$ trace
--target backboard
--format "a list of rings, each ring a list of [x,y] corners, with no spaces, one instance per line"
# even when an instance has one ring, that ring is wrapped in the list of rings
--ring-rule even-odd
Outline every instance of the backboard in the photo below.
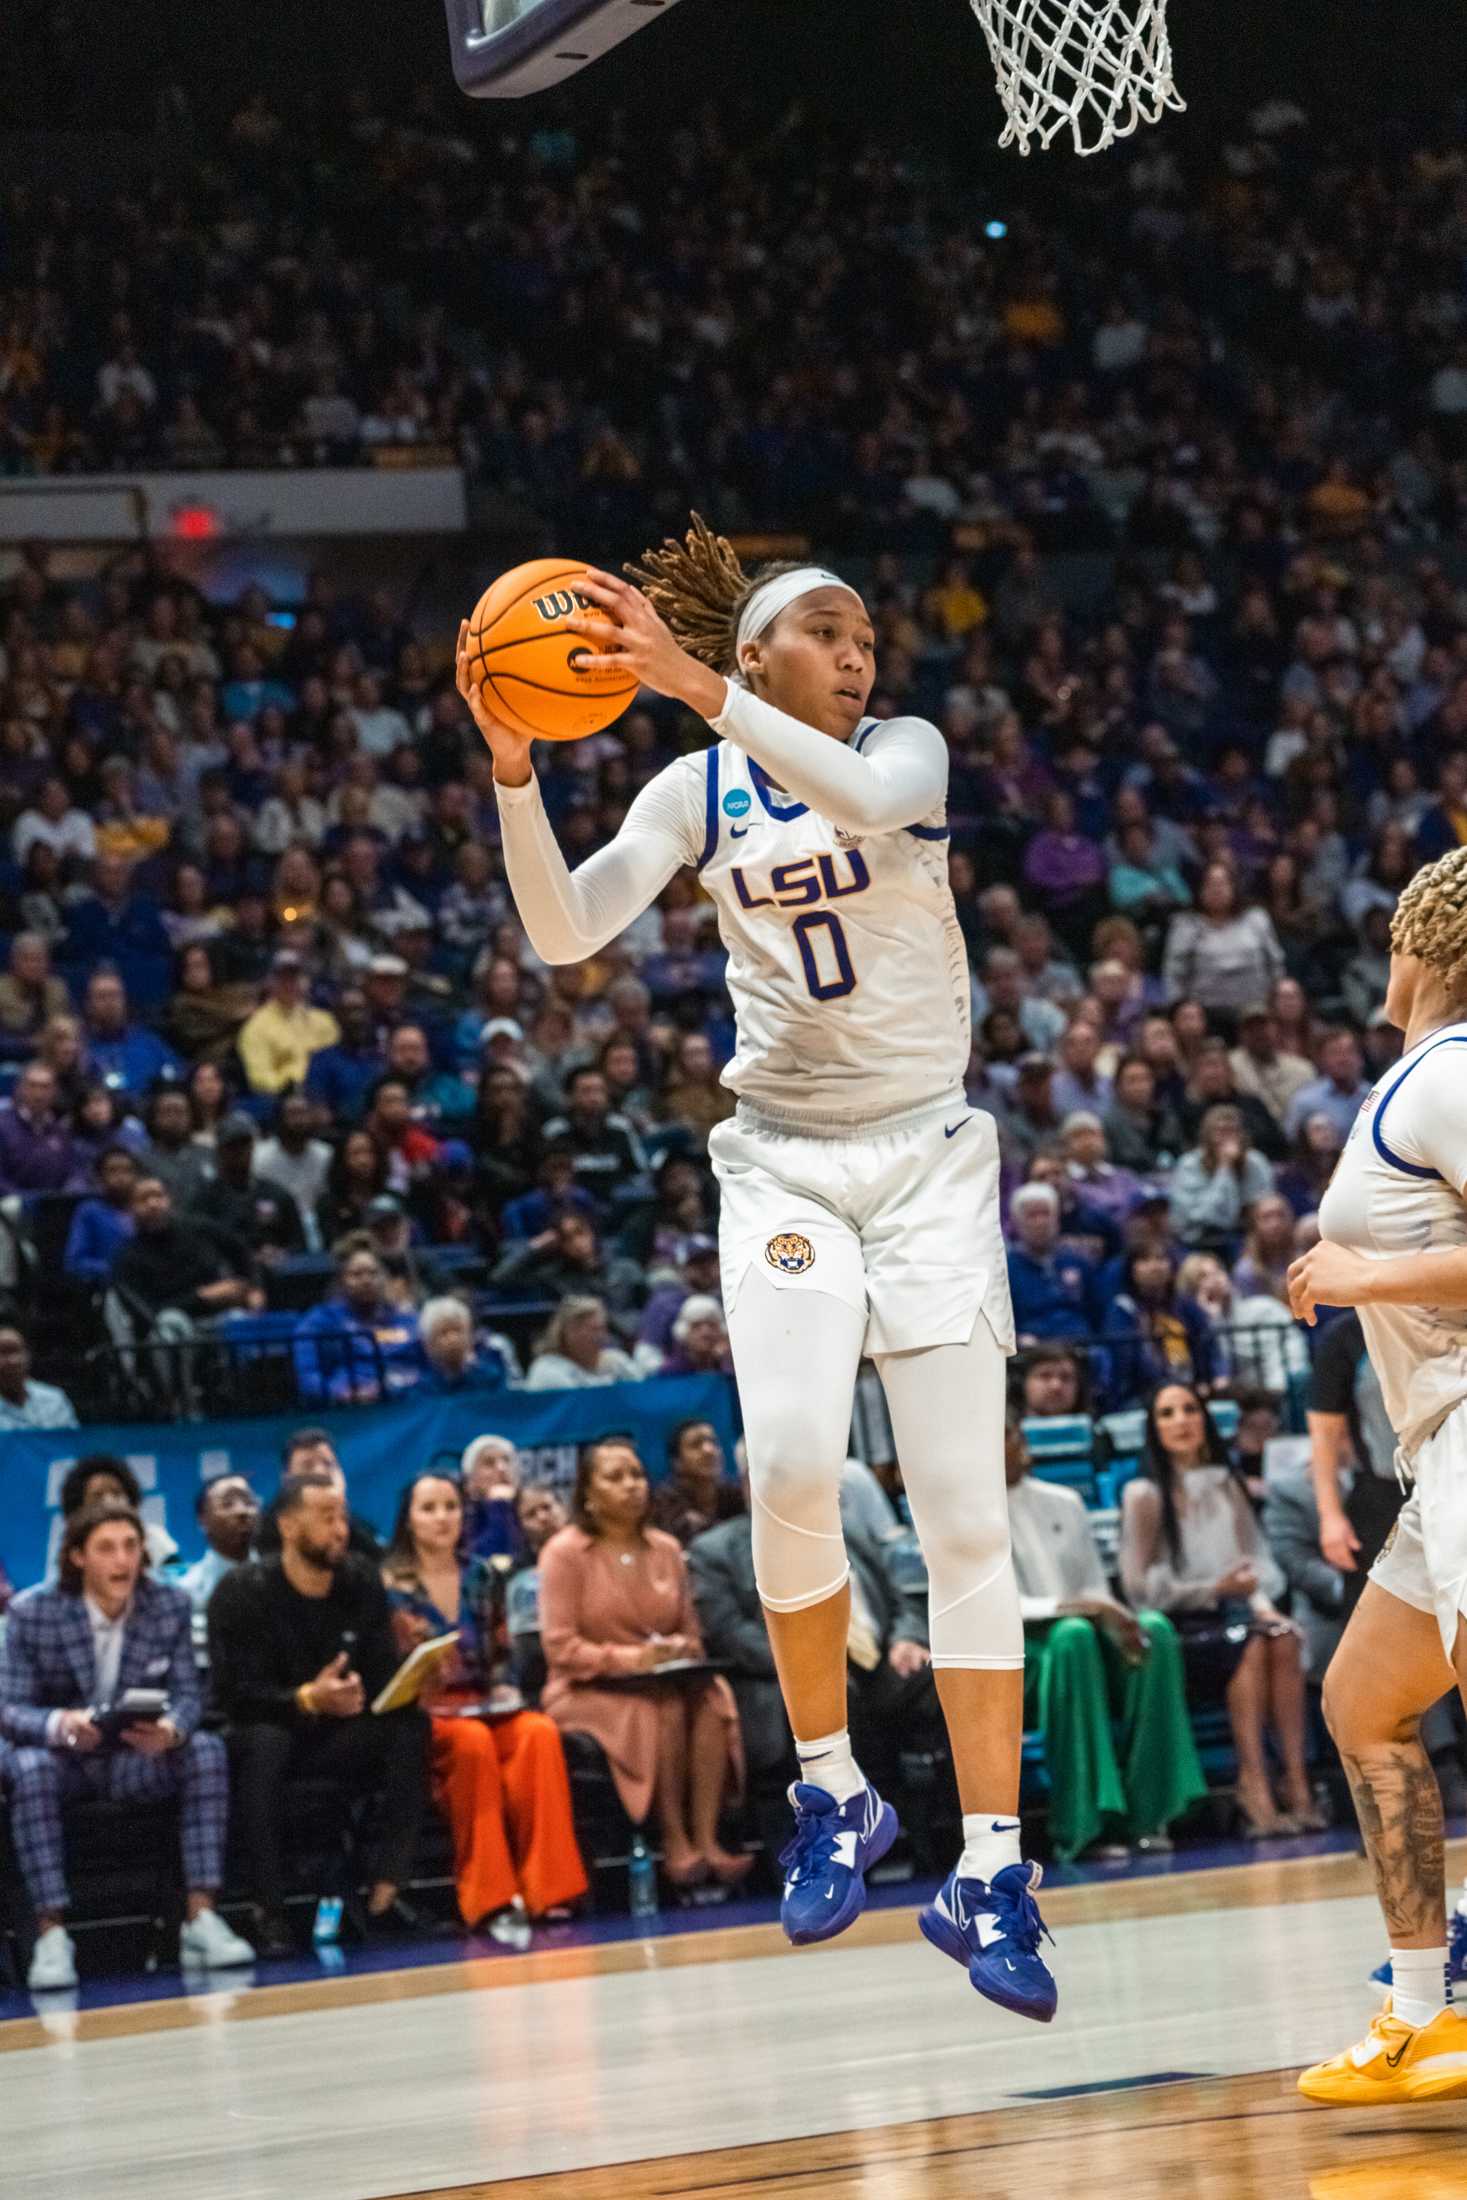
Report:
[[[445,0],[455,74],[461,88],[475,97],[517,97],[538,92],[562,80],[665,13],[676,0]]]

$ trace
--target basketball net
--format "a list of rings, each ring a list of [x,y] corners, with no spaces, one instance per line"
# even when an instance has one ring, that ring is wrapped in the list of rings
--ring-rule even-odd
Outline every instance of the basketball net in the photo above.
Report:
[[[1100,152],[1143,122],[1157,123],[1165,110],[1183,111],[1185,105],[1174,86],[1164,0],[971,0],[995,65],[999,91],[1008,119],[999,143],[1028,154],[1034,142],[1044,149],[1067,127],[1077,154]]]

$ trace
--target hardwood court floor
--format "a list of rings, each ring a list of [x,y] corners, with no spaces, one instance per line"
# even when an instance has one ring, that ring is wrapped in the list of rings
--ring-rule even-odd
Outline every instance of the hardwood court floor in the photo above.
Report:
[[[1060,1941],[1061,2017],[1050,2030],[1020,2024],[979,2002],[958,1970],[918,1940],[910,1911],[876,1911],[835,1947],[792,1953],[773,1929],[754,1927],[34,2019],[0,2027],[0,2193],[13,2200],[491,2200],[931,2200],[1161,2200],[1467,2200],[1467,2106],[1344,2117],[1307,2108],[1292,2090],[1297,2067],[1363,2031],[1381,1934],[1355,1860],[1334,1858],[1059,1890],[1045,1904]]]
[[[1324,2117],[1297,2099],[1293,2072],[1235,2079],[1191,2081],[1002,2111],[573,2172],[452,2188],[431,2200],[754,2200],[798,2194],[845,2200],[1077,2200],[1122,2193],[1130,2200],[1270,2200],[1297,2193],[1319,2200],[1461,2200],[1467,2193],[1467,2125],[1442,2108],[1422,2118],[1401,2110],[1368,2118],[1368,2131],[1350,2119]]]

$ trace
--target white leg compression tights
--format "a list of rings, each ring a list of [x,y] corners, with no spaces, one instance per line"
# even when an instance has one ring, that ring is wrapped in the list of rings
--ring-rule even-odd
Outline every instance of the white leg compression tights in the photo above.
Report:
[[[849,1574],[839,1512],[840,1475],[847,1455],[855,1380],[864,1341],[865,1317],[839,1299],[820,1292],[781,1290],[758,1273],[747,1276],[738,1294],[729,1326],[743,1412],[748,1455],[755,1573],[762,1601],[772,1610],[789,1613],[817,1605],[838,1592]]]
[[[1024,1664],[1023,1632],[1011,1551],[1004,1466],[1005,1357],[981,1314],[967,1343],[882,1355],[876,1363],[886,1394],[906,1492],[928,1569],[932,1661],[935,1668],[1016,1669]]]

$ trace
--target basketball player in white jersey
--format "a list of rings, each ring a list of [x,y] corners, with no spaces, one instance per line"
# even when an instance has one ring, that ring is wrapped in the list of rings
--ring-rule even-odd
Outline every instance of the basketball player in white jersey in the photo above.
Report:
[[[696,520],[685,542],[648,555],[639,588],[596,572],[582,586],[597,608],[571,622],[587,640],[618,655],[641,684],[683,703],[713,726],[718,745],[670,765],[636,797],[615,839],[570,875],[545,815],[525,740],[494,722],[460,660],[460,686],[493,753],[507,875],[531,945],[552,964],[588,958],[643,911],[683,865],[694,865],[717,908],[738,1032],[726,1078],[739,1107],[709,1142],[720,1185],[723,1291],[745,1419],[757,1579],[801,1765],[781,1915],[792,1941],[831,1939],[865,1907],[865,1872],[892,1846],[898,1822],[853,1761],[846,1721],[846,1655],[870,1626],[853,1601],[837,1501],[859,1361],[869,1352],[885,1385],[912,1512],[929,1567],[932,1663],[952,1742],[964,1817],[964,1854],[920,1925],[991,2000],[1047,2022],[1057,1994],[1041,1952],[1036,1869],[1021,1860],[1017,1814],[1024,1648],[1008,1535],[1003,1465],[1004,1364],[1014,1339],[999,1218],[996,1127],[963,1099],[969,1043],[967,962],[947,879],[946,745],[930,723],[864,715],[874,678],[874,631],[859,595],[827,569],[783,567],[747,578],[729,546]]]
[[[1467,1043],[1467,847],[1418,872],[1401,896],[1393,922],[1387,1015],[1404,1032],[1405,1052],[1365,1100],[1320,1207],[1321,1243],[1289,1270],[1293,1312],[1312,1324],[1317,1306],[1356,1306],[1399,1447],[1398,1464],[1412,1491],[1344,1636],[1325,1682],[1325,1711],[1348,1774],[1391,1941],[1392,1994],[1363,2043],[1303,2074],[1299,2088],[1311,2099],[1345,2106],[1467,2097],[1467,2018],[1450,2009],[1442,1800],[1419,1733],[1422,1716],[1454,1683],[1467,1690]]]

